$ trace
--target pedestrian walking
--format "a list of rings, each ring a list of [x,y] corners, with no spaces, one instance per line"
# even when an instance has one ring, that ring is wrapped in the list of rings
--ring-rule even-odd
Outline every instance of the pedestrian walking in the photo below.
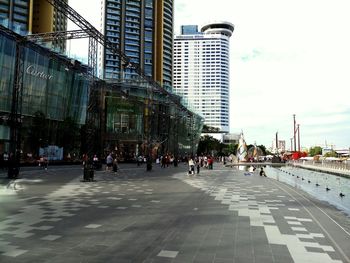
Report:
[[[191,174],[194,174],[194,162],[192,158],[190,158],[188,162],[189,168],[189,173],[188,171],[189,175]]]
[[[115,174],[118,170],[118,161],[116,156],[113,161],[113,171]]]
[[[97,169],[99,164],[99,160],[96,154],[93,156],[93,165],[94,169]]]
[[[113,158],[111,153],[110,152],[106,159],[106,171],[110,171],[112,168],[113,162]]]

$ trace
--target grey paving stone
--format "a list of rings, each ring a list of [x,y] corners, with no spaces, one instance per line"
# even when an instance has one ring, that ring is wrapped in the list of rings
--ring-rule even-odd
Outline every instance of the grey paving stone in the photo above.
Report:
[[[271,250],[274,255],[289,255],[289,251],[287,247],[288,246],[275,244],[270,244],[270,246]]]
[[[232,259],[219,258],[215,258],[213,262],[214,263],[234,263],[233,257]]]
[[[312,242],[317,243],[317,241],[313,238],[300,238],[299,236],[299,240],[303,242]]]
[[[193,262],[200,263],[209,263],[213,262],[215,257],[215,253],[197,253],[194,258],[193,261]]]
[[[255,258],[252,256],[235,256],[234,261],[234,263],[255,263]]]
[[[274,262],[274,260],[272,256],[265,256],[255,255],[255,262],[262,263],[270,263]],[[285,262],[280,262],[283,263]]]
[[[269,244],[265,244],[267,245],[262,245],[256,246],[253,248],[254,252],[254,255],[259,256],[272,256],[272,252]]]
[[[281,263],[279,262],[284,263],[294,263],[294,261],[290,255],[274,255],[273,257],[274,261],[272,262]]]
[[[235,256],[235,252],[233,247],[225,247],[220,245],[220,246],[217,247],[215,254],[215,258],[229,259],[233,260],[234,256]]]
[[[180,263],[189,262],[193,262],[193,256],[189,255],[184,255],[179,254],[176,258],[171,261],[173,263]]]
[[[206,194],[204,188],[196,188],[180,180],[165,176],[154,176],[157,170],[143,180],[139,180],[140,173],[131,171],[129,179],[106,176],[106,180],[101,178],[92,184],[82,184],[75,198],[65,196],[54,200],[55,205],[60,199],[65,213],[79,205],[79,212],[71,217],[63,217],[60,222],[47,222],[44,218],[34,226],[54,226],[53,229],[35,231],[33,236],[23,239],[17,239],[10,235],[1,235],[1,242],[7,241],[29,251],[19,256],[9,263],[43,262],[43,257],[50,259],[47,263],[56,262],[68,263],[73,262],[165,262],[163,258],[157,256],[160,250],[180,251],[172,262],[188,263],[197,260],[215,262],[282,262],[293,262],[287,246],[268,243],[268,239],[263,226],[252,226],[250,217],[241,215],[243,211],[228,211],[228,205]],[[232,195],[240,193],[241,204],[247,200],[253,201],[276,200],[281,193],[277,191],[272,192],[267,196],[259,196],[253,191],[262,189],[258,184],[266,183],[264,189],[274,188],[267,180],[259,182],[253,180],[262,178],[240,178],[237,174],[233,178],[219,171],[217,176],[197,178],[191,178],[192,183],[207,184],[214,188],[218,186],[222,189],[227,188],[226,196],[229,201]],[[287,208],[298,208],[294,205],[270,211],[277,225],[285,233],[295,235],[284,216],[306,217],[303,211],[291,211]],[[80,205],[90,204],[91,199],[95,202],[100,201],[103,206],[113,204],[110,208],[99,209],[94,205],[82,208]],[[138,199],[137,203],[143,206],[136,209],[119,210],[115,207],[130,207],[133,203],[127,199]],[[308,232],[323,233],[318,229],[312,227],[314,223],[302,222]],[[122,200],[106,200],[106,195],[101,192],[110,192],[109,196],[125,195]],[[54,212],[47,203],[49,199],[45,196],[46,203],[41,206],[43,212]],[[46,236],[61,236],[61,238],[51,241],[40,240]],[[326,238],[314,238],[319,244],[330,245]],[[136,191],[152,189],[152,197]],[[102,225],[95,229],[87,229],[83,227],[90,224]],[[332,252],[327,254],[339,261],[339,253]],[[34,246],[44,247],[48,250],[29,249]],[[261,204],[248,205],[253,209]],[[3,259],[0,253],[0,262],[9,262]],[[159,203],[151,203],[150,200],[159,200]],[[56,253],[66,257],[58,258]],[[64,184],[60,183],[60,187],[64,188]],[[308,241],[303,237],[300,241]],[[66,260],[70,257],[75,261]]]
[[[307,251],[312,252],[321,253],[325,253],[325,251],[321,248],[313,247],[309,247],[307,246],[305,247]]]

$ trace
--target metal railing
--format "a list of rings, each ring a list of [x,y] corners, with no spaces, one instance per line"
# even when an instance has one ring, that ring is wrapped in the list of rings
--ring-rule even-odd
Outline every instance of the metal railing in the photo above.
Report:
[[[312,166],[320,168],[332,169],[334,170],[345,171],[350,172],[350,161],[329,161],[325,160],[321,161],[307,160],[297,160],[289,162],[292,165],[299,165]]]

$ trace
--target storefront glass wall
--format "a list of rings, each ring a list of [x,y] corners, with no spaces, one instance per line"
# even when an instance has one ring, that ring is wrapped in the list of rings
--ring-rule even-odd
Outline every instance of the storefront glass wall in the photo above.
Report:
[[[40,154],[39,150],[50,145],[51,149],[63,149],[62,157],[79,146],[82,138],[79,137],[81,126],[86,122],[89,94],[89,81],[83,73],[87,71],[87,67],[81,66],[77,67],[68,59],[57,55],[41,47],[25,41],[16,42],[16,37],[1,31],[0,36],[0,153],[8,149],[10,129],[8,120],[11,109],[16,68],[16,44],[21,43],[22,48],[23,74],[21,79],[23,84],[21,113],[22,117],[21,142],[24,157],[29,153],[34,156]],[[113,91],[101,95],[104,99],[95,103],[99,104],[103,102],[103,109],[99,114],[102,122],[104,148],[100,152],[117,151],[118,155],[126,160],[131,160],[139,154],[147,155],[151,153],[153,158],[167,153],[179,156],[195,154],[202,125],[202,119],[185,108],[178,101],[171,99],[168,95],[158,91],[148,83],[136,80],[135,85],[128,83],[121,84]]]
[[[63,134],[59,132],[65,130],[66,137],[68,132],[65,129],[67,125],[79,127],[81,125],[85,124],[86,119],[88,99],[89,81],[84,73],[88,70],[86,66],[74,67],[69,59],[60,56],[34,44],[22,40],[17,42],[15,36],[9,35],[4,32],[0,32],[0,123],[1,128],[0,137],[0,154],[5,151],[9,151],[9,133],[10,125],[8,121],[11,111],[16,68],[16,45],[20,45],[22,57],[23,69],[21,78],[22,82],[21,105],[22,124],[21,133],[21,147],[25,157],[27,151],[34,155],[39,154],[39,148],[44,146],[51,145],[62,147],[65,140]]]
[[[0,82],[0,111],[9,113],[11,111],[12,93],[13,86],[14,82],[15,56],[16,52],[16,44],[13,39],[10,39],[0,34],[0,77],[1,75]]]
[[[106,112],[107,126],[106,124],[107,135],[105,139],[105,152],[113,151],[123,160],[134,160],[135,156],[142,155],[148,156],[151,152],[153,160],[161,155],[168,154],[176,156],[184,156],[191,155],[196,153],[201,131],[203,124],[203,119],[199,116],[188,111],[174,103],[164,96],[159,94],[156,95],[152,94],[151,99],[147,99],[134,96],[130,96],[124,99],[120,96],[115,95],[106,98]]]
[[[84,124],[86,117],[86,111],[88,96],[88,82],[85,77],[61,62],[53,59],[37,51],[25,47],[23,91],[23,95],[22,114],[32,116],[39,111],[44,113],[48,119],[60,120],[61,121],[68,117],[72,118],[77,124]]]

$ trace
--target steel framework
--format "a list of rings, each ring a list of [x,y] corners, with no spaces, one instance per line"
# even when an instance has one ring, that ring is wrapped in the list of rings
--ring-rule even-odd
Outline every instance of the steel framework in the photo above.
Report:
[[[100,86],[100,80],[96,78],[97,68],[97,51],[98,43],[119,57],[124,66],[132,69],[143,79],[147,82],[146,89],[148,98],[146,107],[148,112],[145,116],[149,119],[149,126],[151,126],[151,121],[152,101],[154,98],[154,93],[158,93],[164,95],[167,101],[177,106],[180,110],[192,115],[192,113],[185,107],[181,103],[178,96],[169,92],[158,83],[153,80],[150,76],[146,75],[139,65],[131,61],[129,57],[115,44],[110,41],[100,32],[95,28],[83,17],[72,8],[63,0],[45,0],[50,4],[59,12],[61,12],[69,19],[80,28],[80,30],[53,32],[26,36],[28,37],[23,40],[40,41],[51,41],[59,39],[66,39],[89,38],[89,54],[88,58],[89,72],[89,76],[91,83],[89,94],[89,100],[86,126],[87,124],[87,140],[88,144],[94,144],[98,130],[101,131],[100,127],[103,116],[101,117],[102,112],[100,100],[102,100],[103,90]],[[15,148],[19,150],[20,138],[21,112],[24,63],[22,56],[22,50],[19,42],[17,53],[16,68],[16,77],[13,89],[13,100],[10,118],[12,124],[11,138],[14,142]],[[88,154],[92,154],[95,149],[92,145],[87,145]],[[150,134],[147,134],[148,141],[151,142]],[[149,127],[148,133],[151,131]]]
[[[110,41],[100,32],[83,17],[79,14],[72,8],[63,0],[45,0],[49,3],[55,8],[60,11],[68,18],[92,38],[119,57],[126,66],[133,69],[141,77],[146,80],[160,92],[166,95],[171,94],[159,84],[153,80],[150,76],[146,75],[145,73],[138,64],[131,61],[130,59],[117,45]]]
[[[72,39],[87,38],[90,36],[83,30],[72,30],[70,31],[64,31],[50,32],[33,34],[27,35],[26,38],[30,41],[36,42],[45,41],[51,41],[59,39],[65,39],[67,40]]]

